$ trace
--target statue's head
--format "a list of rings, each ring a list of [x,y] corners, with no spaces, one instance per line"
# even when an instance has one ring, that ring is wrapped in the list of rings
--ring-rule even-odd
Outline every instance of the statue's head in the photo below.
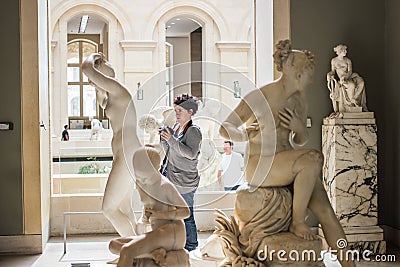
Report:
[[[333,50],[334,50],[335,53],[339,55],[341,53],[342,53],[346,54],[347,52],[347,46],[342,44],[338,44],[340,45],[335,46]]]
[[[158,152],[155,148],[149,147],[141,147],[134,152],[132,160],[133,164],[133,168],[135,176],[141,183],[151,183],[151,181],[147,180],[155,176],[155,174],[159,174],[158,170],[160,166],[161,160],[160,156]]]
[[[304,50],[294,50],[291,48],[291,44],[289,40],[280,40],[276,46],[276,51],[273,56],[277,69],[285,74],[292,75],[297,79],[304,77],[311,78],[314,71],[315,62],[314,61],[314,55],[310,51]]]
[[[155,116],[151,114],[144,114],[139,118],[138,125],[140,129],[145,130],[146,133],[157,132],[160,126]]]

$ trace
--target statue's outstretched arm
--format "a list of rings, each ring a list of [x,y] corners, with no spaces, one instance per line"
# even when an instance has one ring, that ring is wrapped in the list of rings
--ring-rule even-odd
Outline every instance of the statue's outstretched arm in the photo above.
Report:
[[[121,91],[126,91],[128,90],[113,77],[110,75],[115,75],[114,70],[111,65],[107,62],[103,58],[102,54],[98,53],[91,53],[85,60],[82,64],[82,71],[95,86],[99,87],[105,91],[111,94],[117,93],[121,93]],[[100,67],[96,67],[97,64]],[[108,73],[106,74],[102,72]]]
[[[222,137],[229,140],[241,142],[249,140],[248,139],[247,133],[245,129],[241,127],[244,123],[248,121],[253,115],[253,113],[251,109],[245,100],[243,98],[233,112],[231,112],[225,121],[221,125],[219,132]]]

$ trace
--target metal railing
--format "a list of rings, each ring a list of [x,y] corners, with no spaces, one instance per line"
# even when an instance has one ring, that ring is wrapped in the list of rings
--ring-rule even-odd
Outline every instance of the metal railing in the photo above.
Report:
[[[96,215],[103,214],[103,212],[102,211],[99,211],[95,212],[64,212],[63,215],[63,247],[64,249],[63,253],[66,254],[67,250],[67,216],[74,215]],[[216,210],[214,209],[194,209],[194,212],[213,212]],[[233,208],[222,208],[218,210],[225,211],[232,211],[235,209]],[[140,214],[143,212],[141,211],[134,211],[135,214]]]

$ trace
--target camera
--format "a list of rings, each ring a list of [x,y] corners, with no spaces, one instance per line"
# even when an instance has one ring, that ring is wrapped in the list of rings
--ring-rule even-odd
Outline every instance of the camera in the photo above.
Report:
[[[172,128],[168,126],[164,126],[160,128],[159,129],[159,133],[164,132],[168,132],[172,134],[174,132]]]

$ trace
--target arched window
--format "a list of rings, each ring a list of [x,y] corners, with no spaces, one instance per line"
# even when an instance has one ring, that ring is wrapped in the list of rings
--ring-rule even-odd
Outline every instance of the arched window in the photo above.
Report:
[[[93,118],[98,117],[99,114],[96,101],[96,95],[95,88],[89,84],[88,78],[83,73],[81,67],[82,62],[92,53],[98,52],[98,44],[90,40],[84,39],[76,39],[68,42],[67,65],[68,98],[68,117],[79,118]]]

